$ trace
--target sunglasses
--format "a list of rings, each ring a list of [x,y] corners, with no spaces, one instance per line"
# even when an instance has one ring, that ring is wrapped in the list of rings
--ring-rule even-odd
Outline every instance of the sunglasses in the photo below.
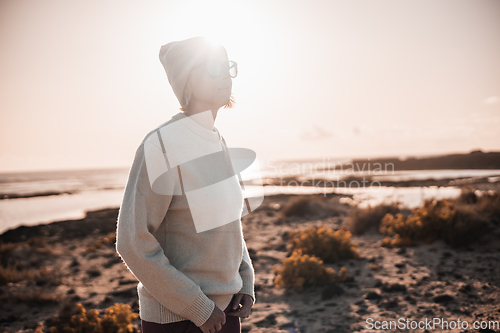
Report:
[[[204,62],[204,63],[209,74],[213,77],[217,77],[222,74],[223,70],[225,71],[229,71],[230,76],[233,78],[237,77],[238,72],[237,63],[234,61],[228,61],[228,63],[222,63],[218,61],[214,60],[208,60]]]

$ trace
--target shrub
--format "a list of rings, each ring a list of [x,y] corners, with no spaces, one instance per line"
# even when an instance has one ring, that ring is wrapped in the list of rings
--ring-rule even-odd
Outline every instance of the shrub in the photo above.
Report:
[[[484,191],[478,195],[476,191],[468,187],[462,187],[460,195],[456,198],[450,200],[458,206],[462,205],[466,205],[470,206],[479,214],[483,215],[487,219],[494,223],[496,226],[500,226],[500,192],[496,191]]]
[[[42,259],[44,256],[52,254],[53,252],[52,248],[47,244],[45,238],[41,236],[36,237],[32,237],[23,242],[5,243],[0,242],[0,265],[4,267],[17,263],[21,260],[27,262],[29,258],[35,258],[37,263],[41,263]]]
[[[369,206],[366,208],[357,208],[353,209],[349,217],[349,229],[353,235],[362,235],[367,231],[371,229],[378,231],[380,227],[381,219],[387,214],[395,214],[401,211],[399,202],[393,202],[395,203],[377,205],[373,207]]]
[[[118,333],[133,332],[133,326],[131,321],[138,318],[138,315],[132,311],[130,305],[126,304],[119,303],[115,303],[113,307],[108,308],[105,313],[102,323],[103,333]]]
[[[5,285],[11,282],[16,282],[25,281],[35,283],[38,285],[59,285],[61,281],[61,274],[53,270],[48,269],[47,267],[35,268],[23,269],[19,269],[17,263],[4,267],[0,266],[0,286]]]
[[[31,286],[21,289],[12,290],[8,290],[0,295],[0,301],[4,302],[8,304],[20,303],[24,303],[29,305],[34,304],[40,305],[49,304],[60,303],[61,297],[53,292],[49,290],[48,291],[46,286],[38,287]]]
[[[94,309],[87,311],[81,303],[76,304],[67,303],[61,309],[57,319],[48,319],[45,324],[50,326],[50,333],[119,333],[134,332],[134,328],[132,324],[132,320],[137,319],[138,315],[132,311],[131,307],[127,304],[115,303],[114,306],[107,308],[102,319],[98,310]]]
[[[408,242],[413,244],[417,240],[421,240],[426,243],[430,243],[440,238],[440,232],[443,227],[452,217],[454,213],[454,206],[445,199],[437,201],[433,198],[425,200],[423,208],[415,208],[410,216],[406,218],[401,214],[397,214],[395,219],[392,214],[387,214],[382,220],[380,231],[383,234],[394,234],[398,235],[399,242]]]
[[[392,238],[388,236],[384,238],[381,244],[381,246],[386,247],[407,247],[415,245],[415,242],[411,239],[407,237],[402,237],[398,234],[397,234]]]
[[[93,242],[90,246],[85,249],[86,252],[93,252],[100,248],[104,246],[112,246],[115,244],[116,240],[116,234],[114,231],[113,233],[109,233],[107,236],[100,238]]]
[[[452,200],[458,204],[476,204],[478,199],[478,197],[473,189],[472,189],[468,187],[462,187],[460,193],[458,197]]]
[[[479,240],[488,230],[487,221],[472,209],[465,206],[455,206],[445,199],[439,200],[432,198],[425,201],[422,207],[413,209],[411,214],[406,217],[399,213],[395,217],[391,214],[387,214],[382,220],[380,228],[380,233],[390,235],[394,235],[394,238],[386,237],[382,242],[381,246],[412,246],[418,241],[422,241],[425,243],[431,243],[438,239],[442,239],[449,245],[455,247],[468,245],[473,242]]]
[[[358,258],[359,256],[356,249],[357,245],[351,241],[351,234],[348,230],[341,229],[334,231],[323,226],[317,227],[312,226],[305,229],[300,229],[296,231],[289,231],[288,235],[290,246],[290,251],[299,250],[303,253],[315,256],[321,259],[326,263],[334,263],[345,259]]]
[[[342,282],[352,278],[346,274],[347,269],[343,267],[338,274],[331,268],[324,267],[322,260],[312,255],[305,254],[304,255],[300,249],[293,252],[290,257],[283,259],[283,266],[276,265],[272,268],[276,276],[273,283],[278,287],[290,288],[299,292],[308,287],[314,287],[326,285],[335,282]]]
[[[479,213],[483,214],[496,225],[500,227],[500,192],[485,192],[480,196],[478,197],[476,211]]]
[[[284,204],[280,212],[281,216],[284,218],[293,216],[304,217],[318,214],[315,208],[317,208],[319,204],[319,199],[311,195],[303,195],[291,198],[286,204]]]
[[[447,244],[453,247],[466,246],[477,241],[482,239],[482,237],[491,231],[490,225],[485,217],[478,214],[473,208],[457,206],[454,217],[448,224],[444,226],[441,237]]]

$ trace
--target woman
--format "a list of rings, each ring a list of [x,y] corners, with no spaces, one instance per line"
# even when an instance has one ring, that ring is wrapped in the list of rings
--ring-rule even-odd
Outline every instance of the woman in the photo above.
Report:
[[[139,312],[143,333],[160,332],[195,332],[212,333],[216,331],[230,333],[241,332],[240,317],[247,318],[255,301],[254,284],[254,271],[242,233],[241,216],[243,209],[243,196],[241,186],[235,174],[225,142],[214,124],[219,108],[231,106],[232,77],[236,77],[236,63],[229,61],[223,46],[214,46],[201,37],[168,43],[160,48],[160,59],[172,88],[181,105],[181,111],[146,135],[136,152],[129,176],[118,218],[116,250],[128,268],[138,279]]]

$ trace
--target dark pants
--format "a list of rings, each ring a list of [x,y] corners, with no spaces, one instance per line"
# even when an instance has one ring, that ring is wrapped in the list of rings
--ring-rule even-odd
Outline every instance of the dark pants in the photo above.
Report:
[[[142,333],[202,333],[202,330],[198,327],[190,320],[186,320],[170,323],[162,324],[141,320]],[[240,317],[227,315],[227,314],[230,309],[231,301],[224,311],[226,315],[226,323],[223,325],[221,330],[216,333],[241,333]]]

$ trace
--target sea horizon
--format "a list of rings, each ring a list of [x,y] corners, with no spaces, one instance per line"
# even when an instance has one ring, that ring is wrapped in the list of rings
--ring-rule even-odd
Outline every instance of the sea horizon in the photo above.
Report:
[[[45,224],[57,221],[83,218],[88,211],[120,207],[130,167],[112,168],[77,169],[49,171],[6,173],[0,173],[0,226],[0,234],[7,230],[23,225]],[[245,195],[249,197],[262,195],[260,184],[264,184],[264,196],[279,194],[324,194],[333,192],[351,195],[353,199],[348,203],[365,205],[397,200],[410,207],[418,205],[424,199],[430,197],[444,198],[456,196],[460,191],[458,186],[415,186],[403,188],[397,186],[379,186],[367,189],[362,189],[347,187],[323,187],[306,184],[308,179],[348,179],[354,176],[349,173],[326,174],[301,172],[291,169],[272,170],[268,168],[261,168],[261,178],[246,177],[251,180],[245,190]],[[354,175],[359,178],[367,177],[374,181],[402,182],[411,180],[440,179],[459,179],[464,183],[486,178],[491,183],[500,181],[500,169],[484,169],[452,170],[403,170],[381,175],[376,175],[359,172]],[[277,182],[284,179],[293,180],[285,186],[275,186],[272,181]]]

